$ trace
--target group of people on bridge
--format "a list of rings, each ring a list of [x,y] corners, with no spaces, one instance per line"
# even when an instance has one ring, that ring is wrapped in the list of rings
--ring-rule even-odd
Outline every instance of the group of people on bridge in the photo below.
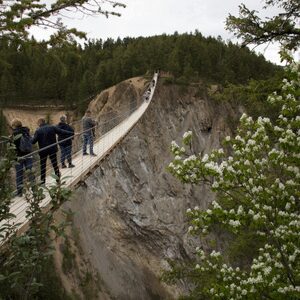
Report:
[[[29,179],[33,184],[35,177],[32,172],[33,164],[33,145],[37,143],[39,148],[38,152],[40,160],[40,184],[45,186],[46,180],[46,172],[47,160],[49,157],[58,181],[61,175],[57,160],[58,144],[61,152],[60,162],[61,164],[61,168],[71,168],[75,167],[72,161],[72,142],[75,134],[74,129],[67,121],[67,117],[63,114],[60,118],[60,122],[56,125],[51,125],[46,122],[45,118],[39,118],[37,122],[38,127],[32,137],[29,128],[23,125],[20,119],[13,119],[11,123],[12,131],[12,141],[15,146],[16,154],[16,162],[15,166],[16,172],[16,184],[17,188],[16,195],[21,197],[23,193],[23,187],[24,171],[28,171]],[[87,147],[89,144],[89,155],[96,156],[93,150],[93,144],[95,129],[98,124],[92,117],[90,109],[89,111],[88,109],[82,119],[82,132],[77,134],[82,134],[83,144],[82,155],[88,155]]]
[[[33,166],[33,145],[37,143],[39,148],[38,152],[40,160],[40,184],[45,186],[46,180],[46,175],[47,159],[49,158],[57,178],[57,182],[59,182],[61,174],[57,159],[58,145],[59,145],[61,153],[60,161],[61,165],[61,168],[71,168],[75,167],[72,161],[72,141],[75,135],[82,134],[82,155],[96,156],[93,150],[93,144],[95,136],[95,128],[99,125],[92,117],[91,111],[87,110],[81,121],[82,123],[82,132],[78,133],[74,133],[74,128],[69,124],[66,116],[62,115],[60,118],[60,122],[56,125],[47,124],[45,118],[39,118],[37,122],[38,127],[32,137],[30,134],[29,128],[23,125],[19,119],[12,120],[11,125],[13,130],[12,137],[12,141],[16,149],[16,155],[17,157],[15,166],[16,172],[16,185],[17,187],[16,196],[23,196],[23,187],[24,171],[28,171],[29,179],[33,184],[35,177],[32,172]],[[152,89],[155,87],[156,81],[154,78],[143,95],[143,100],[147,102],[150,98]],[[88,154],[87,149],[89,144],[89,152]]]

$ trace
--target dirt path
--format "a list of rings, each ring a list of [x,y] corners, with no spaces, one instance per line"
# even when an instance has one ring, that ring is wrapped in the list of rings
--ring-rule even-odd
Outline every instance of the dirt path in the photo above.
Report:
[[[31,132],[34,132],[37,127],[37,120],[40,118],[46,118],[46,120],[49,120],[51,124],[55,124],[59,122],[59,117],[65,114],[66,114],[70,115],[71,119],[73,118],[73,114],[71,111],[63,110],[46,109],[38,110],[22,109],[4,108],[3,111],[3,115],[4,115],[6,119],[8,124],[10,125],[12,120],[15,118],[17,118],[21,120],[23,124],[23,126],[26,126],[30,128]]]

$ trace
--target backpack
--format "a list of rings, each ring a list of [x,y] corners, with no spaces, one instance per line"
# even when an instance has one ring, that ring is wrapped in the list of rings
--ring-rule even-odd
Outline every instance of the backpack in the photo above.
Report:
[[[20,142],[19,147],[20,151],[24,153],[28,153],[32,152],[32,148],[33,149],[30,136],[27,134],[25,134],[23,133],[20,139]]]

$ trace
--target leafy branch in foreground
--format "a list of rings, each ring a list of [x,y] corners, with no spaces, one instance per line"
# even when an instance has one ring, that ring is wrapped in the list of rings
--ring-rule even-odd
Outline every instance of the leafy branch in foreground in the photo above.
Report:
[[[0,159],[0,180],[1,184],[0,185],[0,241],[6,239],[14,230],[14,225],[9,222],[14,216],[10,212],[9,208],[11,203],[12,190],[11,185],[11,177],[9,172],[13,164],[15,157],[15,146],[9,142],[9,138],[5,138],[6,143],[2,142],[1,148]]]
[[[165,272],[164,278],[171,282],[179,278],[191,279],[195,287],[187,299],[300,299],[300,241],[299,237],[300,227],[300,172],[299,168],[300,164],[300,66],[290,59],[289,65],[286,69],[286,77],[283,81],[280,93],[275,92],[268,97],[269,102],[282,105],[275,125],[267,118],[258,117],[257,121],[243,113],[237,133],[233,139],[228,136],[225,141],[227,147],[212,151],[211,155],[188,155],[186,147],[181,147],[174,142],[172,144],[172,152],[175,157],[168,167],[169,171],[183,182],[195,184],[202,183],[208,184],[216,194],[217,198],[209,209],[202,211],[197,207],[187,211],[191,224],[189,231],[194,234],[206,235],[218,226],[232,239],[228,241],[229,246],[220,252],[213,249],[210,253],[198,247],[196,260],[191,267],[185,265],[181,268],[173,267],[171,271]],[[245,254],[253,254],[249,263],[237,260],[238,255],[230,256],[231,247],[236,242],[244,239],[244,247],[239,249]],[[192,132],[187,132],[183,138],[183,143],[188,146],[191,142]]]
[[[91,15],[89,16],[104,15],[107,17],[111,15],[120,16],[120,14],[114,10],[116,7],[126,7],[126,5],[120,2],[105,0],[97,0],[93,1],[89,0],[56,0],[51,5],[48,1],[30,0],[26,1],[20,0],[0,0],[0,36],[9,36],[22,38],[26,38],[28,34],[28,29],[33,26],[41,26],[44,28],[51,28],[55,30],[56,34],[63,35],[69,34],[83,37],[83,33],[73,28],[69,29],[65,26],[62,20],[65,16],[70,17],[77,15]],[[109,10],[105,9],[105,3],[111,6],[113,10]]]
[[[300,10],[300,2],[297,0],[265,0],[265,4],[264,9],[274,5],[282,11],[277,15],[263,20],[257,15],[257,11],[248,9],[243,3],[239,7],[239,16],[237,17],[230,15],[229,16],[226,21],[226,28],[234,33],[238,38],[242,38],[244,46],[251,44],[259,45],[265,43],[277,41],[284,45],[289,49],[296,49],[300,44],[300,30],[299,26]]]
[[[25,232],[21,234],[17,233],[17,228],[18,224],[13,224],[14,216],[9,213],[11,194],[7,187],[11,183],[8,181],[3,181],[3,185],[0,190],[1,209],[0,214],[0,236],[1,240],[0,253],[0,283],[1,299],[32,299],[36,297],[43,285],[41,280],[53,253],[53,241],[59,236],[63,235],[67,223],[64,221],[58,224],[55,220],[54,214],[61,204],[69,199],[71,191],[63,187],[64,178],[61,183],[54,185],[47,189],[51,198],[50,207],[47,211],[41,207],[41,203],[45,197],[43,188],[39,187],[34,183],[27,184],[25,196],[28,204],[26,211],[26,217],[28,224]],[[0,175],[7,174],[13,162],[13,156],[9,156],[10,150],[7,155],[1,159],[0,171]]]

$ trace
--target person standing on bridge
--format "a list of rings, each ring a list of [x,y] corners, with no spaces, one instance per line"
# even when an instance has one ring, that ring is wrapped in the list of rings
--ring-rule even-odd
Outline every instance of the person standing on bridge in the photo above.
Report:
[[[89,143],[89,154],[92,156],[96,156],[96,155],[93,150],[94,131],[96,126],[97,126],[97,122],[96,121],[92,119],[91,112],[90,110],[87,110],[83,118],[82,118],[83,138],[83,155],[88,155],[87,150],[87,146]]]
[[[60,177],[60,173],[57,162],[57,149],[58,151],[57,144],[56,135],[61,134],[66,134],[71,133],[61,129],[56,126],[50,125],[47,124],[44,118],[40,118],[37,123],[39,127],[35,132],[34,136],[32,140],[32,144],[38,143],[40,151],[39,152],[40,159],[41,177],[41,184],[45,184],[46,180],[46,172],[47,158],[49,157],[55,173],[58,178],[56,181],[58,182]]]
[[[58,136],[58,141],[61,151],[61,164],[62,168],[66,168],[65,161],[66,160],[68,161],[69,167],[70,168],[76,167],[72,164],[72,140],[74,137],[74,129],[68,124],[67,123],[67,117],[64,115],[60,117],[60,121],[57,127],[70,133],[59,133]]]
[[[148,89],[145,93],[144,96],[144,98],[147,102],[149,99],[151,94],[151,90],[149,87]]]
[[[23,193],[23,186],[24,168],[28,173],[30,182],[33,184],[35,178],[32,172],[33,161],[31,153],[32,151],[32,146],[31,141],[30,132],[28,127],[23,127],[22,122],[18,119],[13,119],[11,124],[13,131],[12,136],[14,144],[16,148],[16,152],[17,160],[15,167],[16,171],[16,178],[17,196],[21,197]]]

